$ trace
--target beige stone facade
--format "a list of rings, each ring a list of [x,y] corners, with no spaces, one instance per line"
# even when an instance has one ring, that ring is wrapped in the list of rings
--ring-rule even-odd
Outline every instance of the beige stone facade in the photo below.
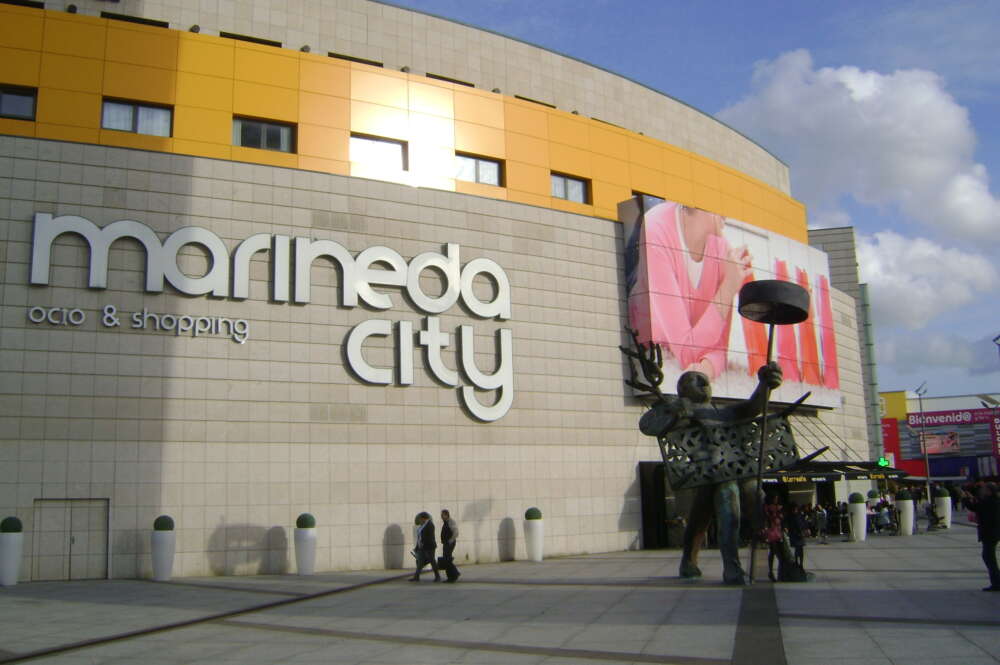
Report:
[[[625,343],[621,225],[608,219],[486,197],[335,174],[0,133],[0,515],[18,515],[25,524],[24,580],[149,576],[149,531],[156,515],[170,514],[177,524],[177,576],[294,571],[292,532],[297,514],[310,511],[318,519],[318,570],[408,567],[413,514],[449,508],[461,526],[458,561],[492,561],[524,556],[522,514],[533,505],[545,514],[547,555],[613,551],[641,546],[637,461],[658,459],[657,444],[636,430],[643,408],[623,385],[629,371],[617,345]],[[312,265],[310,303],[295,305],[272,294],[268,253],[253,255],[248,299],[144,290],[148,257],[135,240],[118,240],[110,250],[107,289],[87,288],[93,257],[80,235],[63,234],[54,242],[47,284],[30,284],[33,224],[37,214],[80,217],[99,228],[127,219],[149,228],[160,241],[187,226],[217,235],[229,253],[254,234],[340,243],[351,255],[382,245],[405,259],[459,244],[462,264],[481,257],[497,263],[510,280],[511,316],[503,320],[475,316],[459,303],[435,317],[451,342],[442,354],[446,367],[461,370],[460,326],[472,326],[475,365],[487,374],[497,367],[497,330],[511,332],[514,396],[509,413],[488,423],[469,415],[457,388],[434,379],[416,336],[429,319],[396,287],[378,287],[394,301],[389,310],[343,305],[342,273],[323,259]],[[196,24],[205,32],[233,31],[381,61],[555,103],[701,153],[787,192],[787,168],[755,144],[690,107],[597,68],[500,36],[374,2],[289,2],[287,12],[270,11],[268,3],[166,3],[123,0],[114,11],[169,21],[174,29]],[[833,292],[844,406],[821,415],[848,451],[867,451],[853,300]],[[367,338],[363,356],[372,366],[395,369],[410,362],[413,383],[368,384],[344,362],[346,339],[358,324],[374,319],[412,323],[413,341],[398,333]],[[186,317],[246,322],[244,343],[225,332],[175,334],[177,320]],[[215,268],[205,254],[188,245],[178,254],[181,271],[194,278]],[[419,275],[428,295],[444,287],[431,270]],[[470,288],[486,302],[496,287],[479,277]],[[83,15],[108,9],[105,2],[79,0]],[[166,314],[175,330],[151,329]],[[136,312],[146,327],[130,326]]]

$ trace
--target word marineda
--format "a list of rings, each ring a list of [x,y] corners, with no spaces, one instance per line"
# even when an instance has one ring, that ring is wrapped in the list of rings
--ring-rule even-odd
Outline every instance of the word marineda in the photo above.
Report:
[[[476,258],[461,266],[459,244],[447,243],[445,254],[430,252],[419,254],[408,262],[397,252],[385,246],[369,247],[354,256],[336,241],[263,233],[246,238],[230,253],[225,243],[213,232],[195,226],[178,229],[162,240],[150,227],[132,220],[122,220],[100,227],[81,216],[35,213],[30,278],[32,285],[48,285],[52,245],[58,236],[68,233],[80,235],[89,247],[89,288],[106,289],[111,245],[120,238],[130,238],[142,244],[146,254],[145,291],[162,293],[165,282],[186,295],[210,295],[243,300],[249,297],[251,258],[259,252],[269,252],[272,301],[309,304],[311,265],[319,257],[332,261],[340,270],[341,305],[355,308],[359,299],[376,310],[393,308],[391,295],[374,290],[373,285],[403,287],[412,303],[429,316],[446,312],[460,300],[467,310],[480,318],[505,320],[511,317],[510,285],[505,271],[491,259]],[[493,374],[485,374],[476,367],[472,326],[458,326],[460,349],[455,361],[472,386],[461,386],[460,393],[467,410],[482,421],[495,421],[506,414],[513,401],[512,333],[508,328],[497,331],[497,368]],[[345,339],[347,361],[352,371],[363,381],[386,385],[393,382],[393,369],[372,367],[363,357],[362,346],[369,337],[392,335],[393,321],[373,318],[354,326]],[[445,365],[439,351],[450,344],[450,334],[441,331],[438,317],[428,316],[417,336],[419,346],[425,347],[430,373],[444,385],[459,386],[458,373]],[[396,326],[397,384],[412,384],[413,323],[401,320]],[[209,270],[199,278],[186,275],[177,265],[178,252],[187,245],[200,245],[211,257]],[[443,291],[435,297],[424,293],[420,284],[421,274],[431,268],[443,278]],[[494,298],[484,302],[474,294],[473,283],[479,274],[493,281]],[[476,396],[476,389],[500,391],[494,404],[484,406]]]

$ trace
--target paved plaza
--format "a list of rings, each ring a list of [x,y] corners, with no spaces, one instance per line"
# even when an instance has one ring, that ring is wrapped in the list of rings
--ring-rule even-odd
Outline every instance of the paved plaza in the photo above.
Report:
[[[0,663],[31,661],[48,665],[226,663],[380,664],[617,665],[628,663],[815,665],[996,665],[1000,660],[1000,594],[980,591],[987,581],[973,527],[956,523],[951,529],[908,537],[873,536],[865,543],[808,544],[805,563],[817,578],[809,584],[759,584],[745,589],[722,586],[717,551],[703,553],[704,580],[694,584],[675,577],[680,552],[672,550],[625,552],[557,558],[540,563],[512,562],[464,566],[459,584],[435,584],[428,573],[420,584],[406,583],[404,571],[373,571],[297,576],[187,578],[164,584],[138,580],[30,583],[0,590]]]

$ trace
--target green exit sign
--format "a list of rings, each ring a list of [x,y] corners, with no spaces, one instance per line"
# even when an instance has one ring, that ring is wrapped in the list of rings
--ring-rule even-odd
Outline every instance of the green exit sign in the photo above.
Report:
[[[881,467],[888,467],[890,464],[887,458],[883,457],[880,457],[877,462],[878,466]]]

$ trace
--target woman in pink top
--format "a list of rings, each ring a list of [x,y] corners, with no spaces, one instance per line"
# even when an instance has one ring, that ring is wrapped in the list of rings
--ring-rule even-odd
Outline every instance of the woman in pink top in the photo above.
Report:
[[[646,212],[641,225],[635,279],[629,294],[629,313],[632,326],[638,329],[640,343],[654,342],[666,348],[677,361],[682,371],[701,371],[712,380],[725,371],[733,303],[740,288],[751,272],[751,258],[746,248],[732,249],[723,236],[723,221],[720,215],[670,202],[657,204]]]

